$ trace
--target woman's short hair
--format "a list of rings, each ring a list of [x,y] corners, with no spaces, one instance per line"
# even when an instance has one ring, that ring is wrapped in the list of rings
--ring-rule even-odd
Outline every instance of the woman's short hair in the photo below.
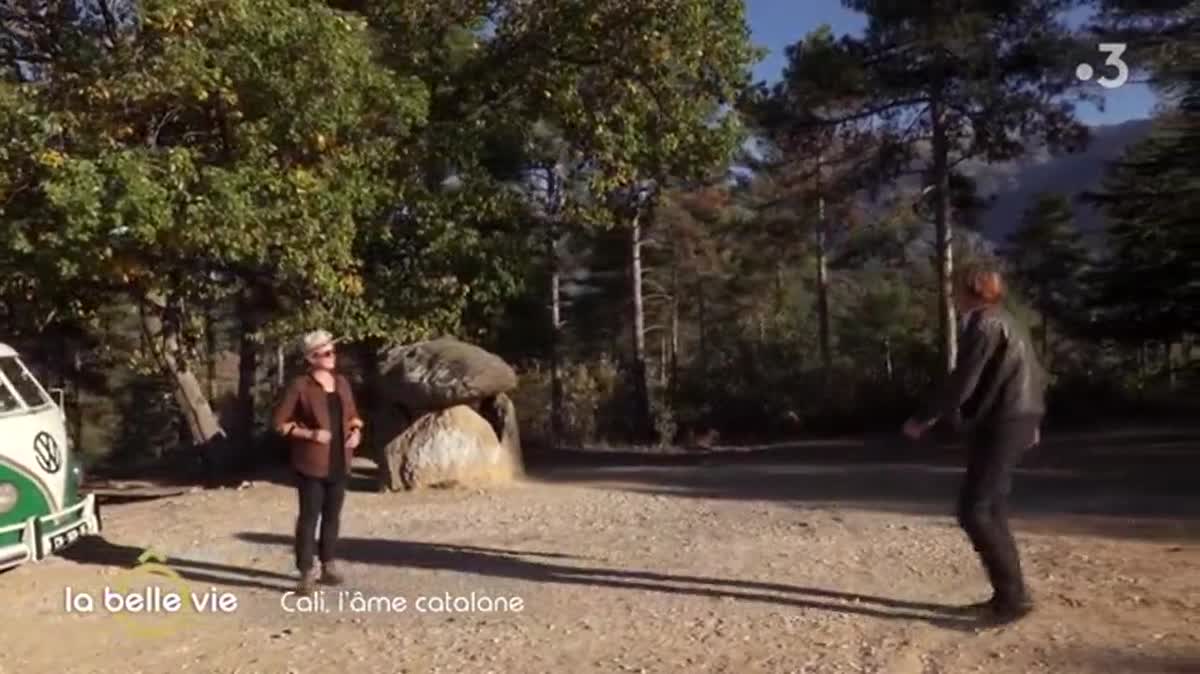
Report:
[[[304,335],[301,340],[301,350],[305,357],[322,348],[331,345],[334,340],[332,335],[328,332],[324,330],[315,330]]]
[[[974,299],[990,304],[998,304],[1003,300],[1006,292],[1004,281],[999,271],[983,265],[970,265],[958,270],[956,284],[959,291]]]

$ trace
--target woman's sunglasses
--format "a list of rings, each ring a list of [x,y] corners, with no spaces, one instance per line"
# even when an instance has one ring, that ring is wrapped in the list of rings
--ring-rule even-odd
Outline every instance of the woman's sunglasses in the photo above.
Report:
[[[313,357],[321,359],[333,357],[335,353],[333,349],[327,349],[313,354]]]

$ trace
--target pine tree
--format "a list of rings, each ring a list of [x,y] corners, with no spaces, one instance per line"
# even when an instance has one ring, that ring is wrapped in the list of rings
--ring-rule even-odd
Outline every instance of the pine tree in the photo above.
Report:
[[[1097,33],[1109,41],[1126,41],[1139,58],[1128,57],[1131,63],[1138,62],[1151,83],[1164,97],[1169,109],[1158,118],[1151,136],[1131,149],[1111,167],[1101,189],[1084,197],[1102,208],[1109,221],[1107,260],[1095,276],[1094,327],[1100,333],[1134,342],[1155,339],[1171,342],[1200,332],[1200,229],[1195,224],[1195,214],[1200,208],[1200,174],[1195,167],[1200,148],[1200,16],[1193,1],[1169,0],[1147,4],[1130,0],[1105,0]]]
[[[868,16],[866,35],[835,40],[826,29],[791,47],[784,80],[771,94],[779,103],[781,124],[799,129],[832,124],[852,135],[867,133],[878,141],[875,152],[854,155],[848,160],[881,183],[916,168],[923,173],[931,200],[937,239],[940,344],[945,369],[952,368],[955,358],[955,322],[951,288],[953,238],[950,217],[955,166],[968,159],[1009,160],[1021,155],[1033,144],[1041,141],[1055,148],[1076,149],[1087,136],[1064,97],[1080,86],[1073,73],[1078,59],[1074,37],[1062,19],[1065,12],[1080,3],[1075,0],[1035,0],[1024,2],[925,0],[846,0],[845,5]]]
[[[1181,110],[1153,136],[1132,149],[1112,167],[1100,191],[1086,197],[1102,207],[1109,221],[1107,258],[1094,279],[1096,286],[1092,301],[1096,314],[1096,327],[1105,334],[1131,341],[1153,339],[1175,340],[1200,331],[1200,234],[1195,224],[1195,214],[1200,207],[1200,177],[1192,166],[1179,161],[1180,147],[1195,143],[1200,134],[1200,110],[1193,107]]]
[[[1052,193],[1040,193],[1024,214],[1020,226],[1009,238],[1006,254],[1012,267],[1014,280],[1026,293],[1040,314],[1042,356],[1047,358],[1050,330],[1049,317],[1068,319],[1078,309],[1082,292],[1082,279],[1088,259],[1080,232],[1076,229],[1070,203],[1064,195]]]

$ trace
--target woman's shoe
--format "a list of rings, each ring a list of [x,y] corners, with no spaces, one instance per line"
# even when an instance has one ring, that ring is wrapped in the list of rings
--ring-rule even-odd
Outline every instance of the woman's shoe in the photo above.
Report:
[[[314,594],[316,587],[316,575],[314,571],[310,570],[302,573],[301,578],[296,589],[296,594],[307,596]]]
[[[327,585],[341,585],[344,581],[344,577],[337,572],[335,562],[331,561],[322,564],[322,574],[320,580],[321,583]]]

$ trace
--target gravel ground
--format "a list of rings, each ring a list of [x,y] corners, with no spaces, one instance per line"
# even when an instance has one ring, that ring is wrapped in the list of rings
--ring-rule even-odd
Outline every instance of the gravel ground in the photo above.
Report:
[[[289,597],[295,497],[286,485],[259,481],[248,488],[206,491],[105,507],[105,535],[76,544],[65,556],[0,575],[5,611],[0,672],[499,672],[519,674],[538,672],[876,672],[890,674],[953,673],[1200,672],[1200,529],[1191,517],[1065,513],[1064,499],[1130,503],[1124,492],[1053,489],[1059,500],[1023,501],[1014,524],[1039,610],[1018,625],[982,631],[947,608],[987,598],[990,589],[967,542],[948,514],[958,469],[916,465],[811,465],[744,462],[730,465],[567,467],[539,472],[521,484],[490,490],[387,495],[355,490],[347,498],[340,549],[348,585],[324,591],[324,612],[299,612]],[[164,555],[194,593],[232,593],[238,604],[229,612],[112,614],[102,605],[104,587],[140,589],[148,576],[130,569],[146,547]],[[98,599],[91,613],[80,602],[84,595]],[[166,591],[179,587],[167,579],[154,583]]]

